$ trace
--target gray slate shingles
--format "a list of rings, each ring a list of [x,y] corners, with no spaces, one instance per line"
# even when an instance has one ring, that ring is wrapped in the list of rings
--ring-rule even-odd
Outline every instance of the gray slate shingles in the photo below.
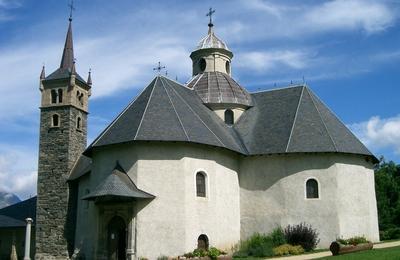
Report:
[[[220,72],[204,72],[206,73],[199,74],[192,79],[188,85],[189,88],[194,89],[199,96],[202,100],[204,104],[216,104],[223,103],[236,104],[241,105],[247,107],[252,106],[252,100],[250,94],[227,74]]]
[[[324,104],[305,86],[298,86],[250,94],[253,106],[246,110],[236,124],[232,127],[228,126],[213,112],[203,104],[203,100],[191,89],[159,75],[151,83],[89,147],[84,154],[90,155],[91,148],[107,145],[141,140],[154,141],[174,141],[191,142],[221,147],[246,155],[274,154],[279,153],[338,152],[360,154],[374,157],[368,150]]]
[[[110,199],[115,198],[122,199],[120,198],[129,199],[151,199],[155,197],[153,195],[139,189],[137,187],[126,173],[118,163],[115,168],[110,175],[106,178],[89,194],[83,197],[82,199],[88,200],[105,199],[103,198]]]
[[[320,114],[328,129],[329,133],[333,140],[335,145],[338,152],[342,152],[359,154],[372,155],[372,154],[361,142],[337,117],[334,113],[330,111],[328,107],[324,105],[321,101],[315,94],[310,91],[310,94]]]
[[[308,90],[303,87],[303,91],[298,109],[296,118],[293,125],[294,125],[286,152],[317,152],[334,151],[335,149],[334,145],[321,117],[320,116],[317,109],[314,105]]]
[[[239,152],[243,152],[241,147],[238,142],[230,133],[229,127],[224,124],[213,112],[203,105],[201,100],[194,91],[189,89],[166,78],[159,76],[139,95],[135,101],[130,104],[88,148],[85,153],[89,155],[92,148],[112,144],[143,140],[164,141],[172,141],[193,142],[216,146]]]
[[[29,217],[33,219],[33,224],[35,224],[36,214],[36,202],[37,196],[31,198],[9,206],[4,208],[0,209],[0,227],[17,227],[21,226],[21,227],[25,226],[25,219]]]
[[[283,153],[285,152],[293,124],[298,104],[302,90],[299,88],[289,88],[286,89],[256,93],[252,94],[254,102],[254,106],[246,111],[241,117],[234,127],[242,139],[250,154],[260,154]]]
[[[0,215],[0,228],[10,228],[19,227],[23,227],[27,224],[25,222],[17,219],[2,215]]]

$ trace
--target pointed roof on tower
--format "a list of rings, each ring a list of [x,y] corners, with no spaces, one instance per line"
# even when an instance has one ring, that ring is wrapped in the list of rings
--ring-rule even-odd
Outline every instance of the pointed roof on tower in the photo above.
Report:
[[[72,20],[70,17],[69,22],[68,30],[67,32],[66,39],[63,52],[61,61],[60,66],[60,68],[67,69],[72,69],[72,68],[74,65],[74,55],[73,46],[72,27]]]
[[[70,78],[71,75],[74,74],[78,80],[84,83],[86,83],[86,82],[75,70],[75,62],[73,46],[72,22],[72,20],[71,16],[69,19],[69,23],[65,42],[62,56],[60,64],[60,67],[55,71],[45,78],[46,80],[61,79]]]

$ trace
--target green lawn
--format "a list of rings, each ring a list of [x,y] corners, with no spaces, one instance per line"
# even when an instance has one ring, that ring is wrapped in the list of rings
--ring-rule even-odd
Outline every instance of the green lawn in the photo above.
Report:
[[[385,259],[392,260],[400,260],[400,246],[396,247],[395,247],[380,249],[376,249],[365,251],[336,256],[332,256],[323,258],[319,258],[319,259],[350,260],[377,260],[375,259],[383,260],[387,260]]]

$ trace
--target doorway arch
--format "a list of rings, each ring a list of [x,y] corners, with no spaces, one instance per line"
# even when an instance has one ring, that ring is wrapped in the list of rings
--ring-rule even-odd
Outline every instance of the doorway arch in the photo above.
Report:
[[[127,235],[127,230],[125,222],[122,217],[118,216],[114,216],[109,222],[107,227],[108,241],[108,259],[113,260],[125,260],[126,258]]]

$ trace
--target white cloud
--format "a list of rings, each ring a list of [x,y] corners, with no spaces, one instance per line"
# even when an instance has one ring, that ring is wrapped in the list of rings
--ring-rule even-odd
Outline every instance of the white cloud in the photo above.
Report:
[[[400,60],[400,50],[396,50],[388,51],[390,50],[385,50],[385,51],[375,54],[371,56],[372,60],[376,61],[385,62],[390,62],[395,61],[396,63],[399,58]]]
[[[378,116],[371,117],[368,121],[353,124],[349,126],[358,137],[369,147],[373,150],[377,151],[381,149],[391,149],[395,151],[395,153],[400,155],[400,114],[396,116],[388,118],[381,118]]]
[[[237,59],[237,66],[249,69],[252,69],[260,72],[262,71],[284,67],[288,67],[294,69],[301,69],[306,67],[308,62],[310,58],[308,52],[299,50],[276,50],[274,51],[263,51],[247,52],[239,53]]]
[[[8,12],[10,9],[19,8],[21,5],[20,0],[0,0],[0,23],[1,21],[5,21],[12,20],[14,17]]]
[[[351,30],[360,28],[370,33],[381,31],[392,25],[395,19],[394,13],[387,7],[383,1],[381,2],[366,0],[337,0],[326,2],[319,6],[312,8],[309,12],[305,13],[305,23],[317,30]]]
[[[259,11],[249,20],[257,31],[252,30],[248,32],[246,37],[261,38],[276,38],[285,37],[295,38],[299,37],[312,36],[316,34],[335,31],[348,31],[361,30],[369,34],[380,32],[392,26],[396,21],[398,17],[398,5],[385,1],[361,0],[342,0],[316,1],[310,2],[313,4],[297,3],[294,5],[290,2],[279,1],[281,2],[255,0],[257,1],[242,1],[243,8],[248,8]]]
[[[10,146],[0,145],[0,191],[4,191],[16,194],[22,199],[28,198],[32,195],[36,195],[37,163],[37,152],[32,151],[30,147],[14,146]]]

